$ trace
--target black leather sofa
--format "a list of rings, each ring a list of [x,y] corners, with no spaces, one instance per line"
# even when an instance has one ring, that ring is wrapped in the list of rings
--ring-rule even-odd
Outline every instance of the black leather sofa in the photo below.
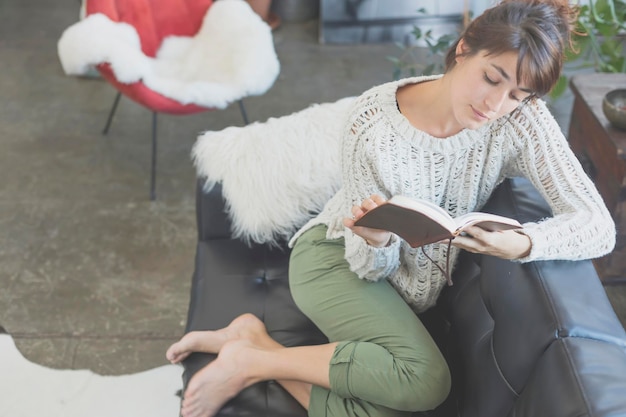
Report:
[[[626,334],[611,307],[591,261],[547,261],[522,264],[485,256],[463,253],[453,276],[454,286],[445,288],[437,306],[421,316],[447,358],[453,375],[453,388],[447,400],[437,409],[420,416],[507,417],[626,416]],[[197,194],[198,241],[186,331],[221,328],[241,313],[252,312],[264,321],[272,337],[286,346],[325,343],[325,338],[295,306],[289,292],[287,274],[289,251],[285,246],[249,245],[238,239],[231,239],[230,221],[225,209],[220,184],[206,194],[199,180]],[[306,412],[276,382],[268,381],[250,387],[223,407],[218,416],[290,417],[305,416]],[[517,218],[522,222],[536,220],[549,215],[547,206],[533,187],[524,178],[505,180],[494,193],[484,210]],[[212,355],[195,353],[184,361],[183,381],[186,386],[192,375],[212,359]]]

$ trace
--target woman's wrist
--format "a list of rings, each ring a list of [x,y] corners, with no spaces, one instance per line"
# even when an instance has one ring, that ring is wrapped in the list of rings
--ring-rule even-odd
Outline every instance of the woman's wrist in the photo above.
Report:
[[[519,236],[522,237],[521,241],[520,250],[520,254],[515,258],[518,259],[522,259],[527,257],[530,255],[532,248],[532,241],[529,236],[524,233],[522,232],[524,231],[516,231]]]
[[[376,242],[369,239],[365,239],[366,243],[370,246],[377,248],[382,248],[390,246],[392,239],[390,234],[386,241],[382,242]]]

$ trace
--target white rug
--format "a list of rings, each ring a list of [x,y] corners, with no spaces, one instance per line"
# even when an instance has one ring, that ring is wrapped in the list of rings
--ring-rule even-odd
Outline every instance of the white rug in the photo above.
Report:
[[[183,367],[175,365],[168,365],[135,374],[116,376],[102,376],[87,370],[55,370],[27,361],[17,349],[10,335],[0,333],[0,417],[177,417],[179,413],[180,398],[176,395],[182,386],[181,376]]]

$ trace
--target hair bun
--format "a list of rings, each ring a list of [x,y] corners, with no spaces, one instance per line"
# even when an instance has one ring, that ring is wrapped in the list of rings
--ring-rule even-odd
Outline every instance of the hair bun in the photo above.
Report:
[[[515,3],[526,4],[532,6],[545,6],[550,7],[559,18],[562,23],[559,27],[564,46],[569,46],[570,49],[574,49],[572,37],[572,33],[577,33],[577,21],[580,11],[578,4],[571,4],[569,0],[502,0],[501,3]]]

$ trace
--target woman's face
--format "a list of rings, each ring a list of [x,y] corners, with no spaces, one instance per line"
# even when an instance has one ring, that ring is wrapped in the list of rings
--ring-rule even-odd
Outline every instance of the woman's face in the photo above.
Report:
[[[454,73],[452,89],[452,99],[454,116],[463,128],[476,129],[489,122],[508,114],[517,108],[527,97],[531,95],[531,91],[523,85],[518,85],[516,79],[517,53],[509,52],[498,55],[489,55],[484,51],[480,51],[472,56],[457,56],[455,66],[452,71]],[[459,48],[463,48],[462,43]]]

